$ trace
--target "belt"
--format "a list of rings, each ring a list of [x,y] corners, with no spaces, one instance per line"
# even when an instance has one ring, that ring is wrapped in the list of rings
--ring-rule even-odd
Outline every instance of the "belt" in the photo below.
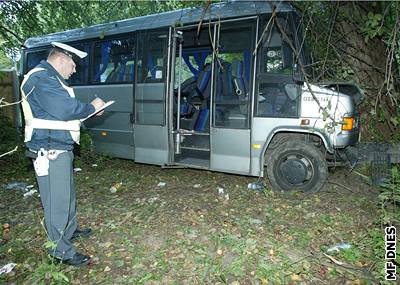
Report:
[[[60,154],[66,152],[68,152],[68,150],[45,150],[41,148],[40,150],[39,150],[42,154],[47,156],[49,160],[55,160],[58,156]],[[38,155],[38,151],[30,149],[28,149],[27,151],[26,149],[25,155],[29,158],[31,158],[36,159]]]

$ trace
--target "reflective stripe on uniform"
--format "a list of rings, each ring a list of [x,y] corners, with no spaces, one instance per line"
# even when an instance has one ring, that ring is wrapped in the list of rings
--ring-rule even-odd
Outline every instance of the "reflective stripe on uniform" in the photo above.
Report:
[[[27,98],[34,90],[35,86],[26,95],[23,89],[25,84],[29,78],[33,73],[45,70],[47,70],[43,68],[34,68],[26,74],[23,81],[21,85],[22,101],[22,107],[25,119],[25,142],[31,141],[33,130],[34,129],[65,130],[70,132],[72,139],[79,145],[80,133],[80,120],[63,121],[42,119],[34,118]],[[67,86],[58,78],[59,81],[62,87],[67,91],[70,96],[74,98],[75,96],[73,89]]]

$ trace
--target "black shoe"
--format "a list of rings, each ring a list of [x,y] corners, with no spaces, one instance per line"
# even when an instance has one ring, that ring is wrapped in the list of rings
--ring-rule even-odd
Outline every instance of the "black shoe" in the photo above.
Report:
[[[76,229],[72,236],[70,240],[72,241],[72,240],[77,238],[80,237],[87,237],[91,235],[92,230],[89,228],[86,228],[82,229]]]
[[[91,260],[90,256],[84,255],[80,253],[76,252],[73,257],[68,259],[61,259],[54,257],[54,260],[63,264],[75,266],[81,266],[89,264],[90,260]]]

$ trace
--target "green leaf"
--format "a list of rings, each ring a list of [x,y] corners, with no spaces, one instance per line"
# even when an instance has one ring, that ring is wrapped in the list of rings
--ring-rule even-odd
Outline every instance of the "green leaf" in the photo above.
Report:
[[[55,242],[49,240],[44,243],[44,247],[47,249],[55,249],[57,246]]]

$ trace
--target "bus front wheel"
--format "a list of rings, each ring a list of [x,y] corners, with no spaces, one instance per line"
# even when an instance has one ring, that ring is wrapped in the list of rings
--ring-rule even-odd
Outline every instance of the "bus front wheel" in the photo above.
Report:
[[[287,141],[271,151],[267,156],[266,160],[267,164],[267,176],[274,190],[283,191],[299,190],[309,192],[315,192],[321,189],[327,179],[328,173],[326,160],[320,150],[311,144],[306,142],[298,141]]]

